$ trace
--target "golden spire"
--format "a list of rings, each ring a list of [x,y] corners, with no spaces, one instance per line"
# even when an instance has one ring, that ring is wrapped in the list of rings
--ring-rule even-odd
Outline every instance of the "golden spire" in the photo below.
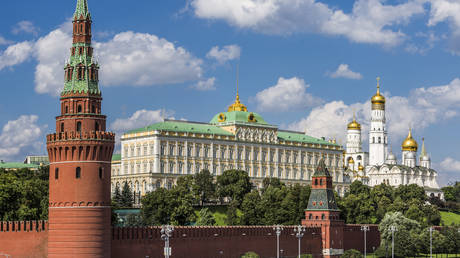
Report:
[[[423,137],[422,140],[422,144],[421,157],[423,157],[428,156],[426,152],[425,144],[424,139]]]
[[[237,64],[237,69],[236,92],[236,99],[234,103],[228,108],[228,112],[238,111],[242,111],[247,112],[247,109],[245,105],[244,105],[240,102],[239,91],[239,67]]]
[[[354,109],[353,112],[353,121],[348,124],[348,130],[361,130],[361,126],[356,120],[356,115]]]

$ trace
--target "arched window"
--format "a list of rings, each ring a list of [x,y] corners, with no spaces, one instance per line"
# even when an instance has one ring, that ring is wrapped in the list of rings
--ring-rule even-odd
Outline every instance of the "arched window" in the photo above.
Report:
[[[100,123],[96,122],[95,127],[95,131],[99,131],[99,124]]]
[[[315,179],[315,185],[318,185],[318,179]]]
[[[77,126],[76,130],[77,132],[81,132],[81,122],[77,122]]]
[[[65,109],[65,113],[68,114],[68,106],[66,106]]]
[[[381,143],[381,137],[378,137],[378,143]]]
[[[372,143],[375,143],[375,137],[372,137]]]
[[[80,105],[78,105],[77,110],[78,113],[81,113],[82,111],[82,106]]]
[[[325,220],[325,214],[322,214],[321,219],[324,220]]]
[[[92,113],[94,114],[96,111],[96,109],[94,105],[92,105]]]
[[[59,168],[55,168],[55,178],[56,180],[59,179]]]
[[[323,183],[323,179],[320,179],[320,185],[324,184]]]
[[[103,168],[101,168],[103,167],[99,168],[99,178],[102,179],[103,177]]]
[[[313,216],[310,212],[309,217],[310,220],[313,219]]]
[[[81,178],[81,169],[82,168],[78,167],[76,169],[76,178],[79,179]]]
[[[64,132],[64,123],[61,123],[61,125],[60,132]]]
[[[82,34],[83,30],[83,25],[81,23],[80,27],[80,31]]]

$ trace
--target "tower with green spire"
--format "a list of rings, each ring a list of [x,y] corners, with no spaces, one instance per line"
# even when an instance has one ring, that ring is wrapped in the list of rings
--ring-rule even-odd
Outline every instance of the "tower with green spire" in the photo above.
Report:
[[[306,211],[305,210],[306,219],[302,221],[302,225],[309,227],[321,227],[322,232],[322,237],[323,257],[339,257],[343,252],[343,235],[344,221],[340,220],[340,210],[339,210],[335,199],[331,176],[326,166],[324,158],[321,158],[312,177],[312,188]]]
[[[110,193],[111,181],[111,158],[113,153],[115,138],[114,134],[106,131],[106,116],[101,113],[102,96],[98,86],[98,64],[94,61],[91,43],[91,16],[88,10],[87,0],[78,0],[73,20],[73,42],[70,52],[70,58],[65,67],[65,77],[64,86],[60,100],[60,115],[56,117],[56,132],[47,136],[47,149],[50,162],[49,185],[49,213],[48,258],[75,257],[111,257],[111,197]]]

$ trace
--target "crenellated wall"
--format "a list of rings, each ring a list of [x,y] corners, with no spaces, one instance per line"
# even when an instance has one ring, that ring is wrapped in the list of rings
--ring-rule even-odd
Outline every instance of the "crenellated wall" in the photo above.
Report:
[[[364,232],[360,230],[363,225],[351,224],[346,224],[343,231],[344,237],[344,250],[355,249],[364,252]],[[367,253],[371,253],[375,250],[380,246],[380,233],[378,229],[378,225],[366,225],[369,226],[369,230],[366,234],[367,249]]]
[[[262,257],[276,257],[276,236],[272,226],[235,226],[233,227],[175,227],[170,244],[172,248],[172,257],[183,258],[208,258],[225,257],[232,258],[239,257],[243,254],[249,251],[254,251]],[[129,257],[162,257],[163,251],[164,243],[161,239],[160,227],[151,227],[147,228],[116,228],[113,230],[112,251],[112,257],[116,258]],[[320,257],[322,253],[320,228],[307,228],[304,236],[301,242],[301,247],[302,253],[306,253],[315,254],[315,257]],[[293,231],[294,226],[284,228],[280,237],[280,249],[282,249],[284,257],[296,257],[298,248],[298,241]]]
[[[15,221],[16,222],[0,222],[0,257],[16,257],[41,258],[47,256],[48,228],[48,224],[47,221],[23,221],[19,222]]]

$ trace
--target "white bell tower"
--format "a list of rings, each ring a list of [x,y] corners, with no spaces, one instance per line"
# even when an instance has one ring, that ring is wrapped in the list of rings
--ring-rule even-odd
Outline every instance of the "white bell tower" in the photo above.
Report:
[[[380,79],[378,76],[377,81],[377,93],[373,96],[371,100],[372,104],[371,117],[371,122],[369,134],[369,165],[380,165],[384,164],[387,156],[388,150],[388,143],[386,127],[385,108],[385,103],[386,101],[384,96],[380,94],[380,85],[379,83]]]

